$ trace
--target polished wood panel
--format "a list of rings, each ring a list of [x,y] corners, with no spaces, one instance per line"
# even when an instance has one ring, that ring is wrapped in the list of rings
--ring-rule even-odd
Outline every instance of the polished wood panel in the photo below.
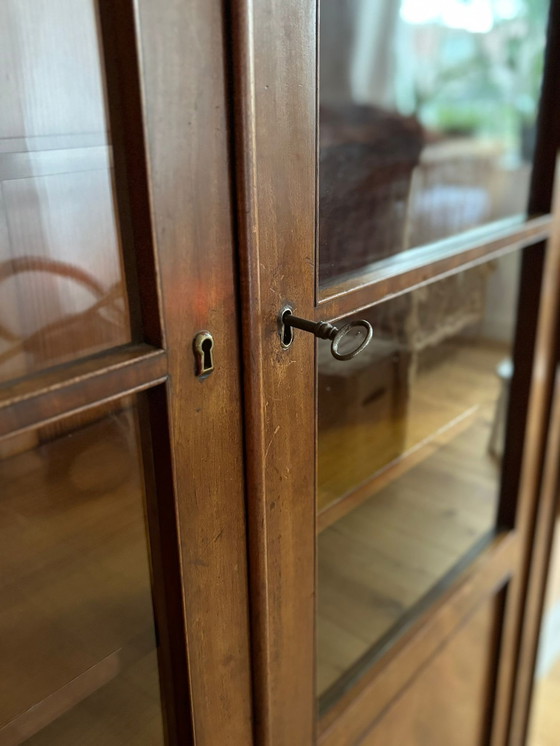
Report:
[[[503,594],[490,599],[470,617],[452,639],[442,646],[435,656],[391,705],[371,730],[360,742],[364,746],[401,746],[407,743],[422,746],[482,746],[487,740],[493,698],[492,693],[495,663],[498,650],[497,645],[501,623],[503,600]]]
[[[312,315],[314,298],[316,66],[316,3],[293,0],[268,0],[256,3],[245,0],[235,4],[232,13],[235,73],[233,90],[238,137],[236,141],[236,174],[239,202],[240,256],[245,399],[248,507],[253,621],[256,739],[263,746],[309,745],[314,741],[314,719],[315,455],[315,398],[314,339],[301,333],[290,349],[282,350],[276,324],[279,312],[288,301],[301,316]]]
[[[430,246],[405,252],[378,263],[369,271],[363,271],[355,278],[344,279],[321,290],[318,305],[318,318],[333,319],[352,313],[380,301],[450,274],[489,260],[547,238],[550,234],[552,219],[550,215],[541,215],[524,221],[507,220],[488,228],[478,228],[461,236],[440,241]]]
[[[167,376],[167,357],[165,352],[144,344],[116,348],[80,361],[29,376],[9,385],[0,386],[0,438],[55,421],[61,418],[84,410],[100,402],[107,402],[163,382]]]
[[[192,715],[192,739],[200,746],[228,743],[251,744],[252,720],[240,376],[230,184],[227,176],[229,167],[224,54],[223,4],[218,0],[172,0],[162,5],[158,0],[139,0],[136,27],[140,29],[140,64],[153,227],[169,372],[167,395],[173,479],[175,489]],[[195,334],[205,328],[214,336],[215,371],[205,380],[196,379],[192,347]],[[153,444],[158,447],[158,429]]]

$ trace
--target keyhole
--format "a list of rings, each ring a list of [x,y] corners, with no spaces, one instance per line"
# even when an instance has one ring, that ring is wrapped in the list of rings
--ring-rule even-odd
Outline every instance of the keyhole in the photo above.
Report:
[[[207,331],[201,331],[196,336],[193,342],[193,347],[195,359],[195,373],[198,378],[202,380],[209,376],[214,371],[214,357],[213,353],[214,341],[212,335]]]
[[[283,323],[286,316],[292,313],[292,307],[287,306],[280,312],[279,319],[279,332],[282,346],[287,349],[292,344],[294,337],[294,332],[292,327]]]
[[[203,360],[203,372],[209,372],[213,367],[212,355],[213,341],[211,338],[207,338],[202,342]]]

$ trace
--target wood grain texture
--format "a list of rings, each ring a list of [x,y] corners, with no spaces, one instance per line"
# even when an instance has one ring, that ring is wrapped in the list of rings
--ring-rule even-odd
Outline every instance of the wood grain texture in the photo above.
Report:
[[[168,403],[184,599],[193,735],[196,746],[213,746],[221,743],[248,744],[252,742],[251,692],[241,405],[231,206],[230,199],[222,5],[218,0],[170,1],[163,5],[156,0],[141,0],[137,3],[144,107],[152,213],[169,368]],[[203,382],[194,376],[193,339],[200,329],[209,329],[214,338],[215,372]]]
[[[14,383],[0,386],[0,438],[55,421],[72,414],[83,411],[100,403],[115,400],[127,394],[142,390],[164,381],[167,376],[166,352],[144,344],[119,347],[86,359],[71,363],[26,377]]]
[[[268,0],[256,3],[245,0],[235,4],[232,15],[235,71],[233,85],[237,131],[236,156],[242,304],[248,498],[254,654],[256,740],[263,746],[308,746],[313,742],[314,724],[315,426],[314,337],[301,332],[290,349],[281,349],[277,326],[278,313],[289,302],[300,316],[312,316],[314,297],[316,79],[316,3],[301,3],[296,0]]]

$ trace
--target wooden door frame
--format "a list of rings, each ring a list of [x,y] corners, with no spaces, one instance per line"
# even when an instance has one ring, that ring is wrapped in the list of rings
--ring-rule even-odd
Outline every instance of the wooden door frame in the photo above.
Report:
[[[108,103],[113,141],[118,213],[131,310],[132,343],[37,373],[0,386],[0,437],[5,437],[138,393],[155,614],[167,744],[209,746],[221,743],[252,744],[252,721],[240,365],[229,159],[223,13],[221,0],[99,0],[99,17],[107,77]],[[214,336],[215,372],[203,382],[196,378],[192,344],[196,332],[208,328]]]
[[[242,303],[249,526],[257,743],[270,746],[319,743],[330,746],[356,742],[370,727],[401,686],[428,659],[443,637],[450,636],[483,599],[507,587],[499,644],[501,653],[495,674],[497,686],[492,732],[492,746],[506,746],[508,735],[520,617],[526,585],[525,563],[530,547],[540,471],[538,447],[544,443],[546,412],[551,386],[551,297],[545,287],[544,303],[539,303],[545,259],[548,255],[548,277],[554,276],[558,251],[557,222],[550,216],[554,163],[549,160],[559,147],[560,126],[552,134],[551,102],[541,110],[538,164],[533,175],[529,220],[458,239],[452,239],[362,273],[359,281],[336,283],[320,291],[315,284],[317,149],[317,2],[293,0],[240,0],[232,11],[234,77],[232,82],[236,133],[236,178]],[[277,323],[278,312],[289,302],[301,317],[331,320],[482,261],[525,246],[516,350],[525,354],[513,381],[520,425],[510,433],[501,504],[498,537],[433,606],[430,620],[420,619],[329,714],[315,725],[314,660],[315,549],[313,540],[315,520],[315,419],[314,340],[301,333],[288,351],[280,348]],[[556,56],[549,47],[545,92],[555,84]],[[557,18],[560,2],[553,0],[552,18]],[[382,686],[375,676],[382,669],[386,676]],[[552,229],[556,235],[546,248]]]
[[[541,366],[548,365],[548,378],[546,387],[540,393],[541,405],[548,416],[544,418],[535,443],[532,458],[539,460],[538,478],[534,477],[532,486],[533,498],[531,522],[528,528],[525,579],[520,603],[521,609],[512,661],[517,673],[513,687],[509,741],[510,746],[522,746],[526,739],[530,710],[539,633],[554,524],[552,519],[557,493],[558,424],[555,420],[559,405],[558,372],[554,377],[554,366],[558,364],[558,341],[560,333],[560,308],[557,287],[548,289],[549,305],[549,360],[540,360]],[[557,84],[560,60],[560,2],[553,0],[548,35],[549,54],[544,82],[538,145],[540,156],[534,173],[531,194],[531,207],[536,210],[549,204],[552,198],[553,168],[559,173],[558,156],[560,149],[560,102],[557,95]],[[554,210],[556,222],[560,221],[558,205]],[[556,205],[560,204],[558,192],[555,197]]]
[[[297,365],[290,351],[280,350],[276,316],[287,302],[302,316],[314,317],[314,246],[314,189],[308,188],[315,179],[315,9],[312,3],[288,2],[260,3],[242,0],[231,7],[234,74],[232,84],[236,135],[235,150],[245,407],[246,459],[255,714],[255,738],[258,745],[310,744],[314,737],[314,687],[310,673],[314,666],[314,604],[315,544],[306,540],[315,529],[315,469],[308,466],[315,463],[315,434],[314,401],[307,394],[315,385],[303,373],[313,370],[315,355],[314,339],[301,334],[297,347]],[[306,260],[302,262],[301,247],[308,248]]]

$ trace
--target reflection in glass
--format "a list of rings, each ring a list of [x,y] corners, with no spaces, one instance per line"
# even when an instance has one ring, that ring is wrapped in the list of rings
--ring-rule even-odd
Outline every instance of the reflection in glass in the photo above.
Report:
[[[513,368],[510,356],[517,292],[518,254],[511,254],[417,289],[360,312],[374,327],[374,338],[362,354],[344,364],[331,358],[327,344],[318,342],[318,556],[319,578],[317,630],[318,646],[318,691],[324,707],[333,702],[349,681],[361,673],[382,640],[386,641],[413,616],[415,607],[460,561],[464,561],[494,531],[509,386]]]
[[[2,60],[0,124],[0,380],[11,379],[130,340],[128,317],[123,283],[101,55],[95,0],[4,0],[0,4],[0,56]]]
[[[319,247],[320,279],[322,283],[407,249],[416,247],[525,211],[535,134],[535,126],[541,79],[548,0],[321,0],[320,25],[320,108]]]
[[[0,659],[0,739],[1,743],[70,746],[81,744],[163,744],[156,647],[144,509],[144,500],[136,409],[122,401],[0,444],[0,580],[2,587],[0,638],[4,642]]]

